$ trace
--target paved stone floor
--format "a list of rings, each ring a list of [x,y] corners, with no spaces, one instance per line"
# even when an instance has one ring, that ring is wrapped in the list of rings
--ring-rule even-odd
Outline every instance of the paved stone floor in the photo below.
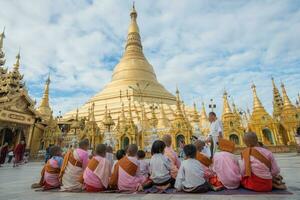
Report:
[[[219,195],[179,194],[103,194],[73,193],[51,192],[36,192],[30,189],[31,184],[38,181],[41,168],[42,168],[42,164],[36,162],[27,164],[17,168],[13,168],[7,165],[0,168],[0,200],[22,199],[39,200],[62,199],[66,200],[71,199],[87,199],[94,200],[115,199],[119,199],[126,200],[124,199],[136,200],[140,199],[144,200],[153,199],[165,200],[170,199],[186,199],[184,200],[193,199],[217,199],[221,200],[234,199],[262,199],[269,200],[278,199],[279,200],[290,199],[300,200],[300,156],[296,156],[296,154],[291,153],[289,154],[277,154],[276,157],[281,168],[281,172],[289,188],[289,191],[293,192],[293,195],[235,195],[231,196],[225,195]]]

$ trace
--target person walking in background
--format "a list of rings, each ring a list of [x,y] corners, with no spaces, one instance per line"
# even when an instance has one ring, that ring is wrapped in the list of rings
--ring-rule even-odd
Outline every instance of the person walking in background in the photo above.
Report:
[[[8,144],[9,143],[5,142],[0,149],[0,168],[1,166],[1,165],[5,163],[6,158],[8,151]]]
[[[11,163],[12,160],[14,156],[14,146],[13,146],[9,149],[8,156],[8,161],[6,162]]]
[[[209,119],[208,119],[210,123],[210,132],[209,132],[207,141],[210,142],[211,158],[212,159],[215,152],[216,152],[218,143],[218,139],[222,137],[223,131],[223,129],[222,122],[217,118],[215,113],[214,112],[210,112],[209,115]]]
[[[15,161],[14,162],[14,167],[19,166],[20,163],[22,162],[25,150],[25,141],[23,140],[21,140],[19,144],[18,144],[14,150]]]

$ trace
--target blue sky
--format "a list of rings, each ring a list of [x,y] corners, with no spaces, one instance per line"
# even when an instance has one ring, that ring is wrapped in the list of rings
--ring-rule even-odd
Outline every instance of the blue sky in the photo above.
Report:
[[[174,93],[177,84],[186,103],[191,105],[194,100],[200,106],[201,101],[208,103],[210,98],[214,98],[220,113],[222,106],[222,94],[225,88],[238,106],[244,109],[252,107],[252,95],[250,86],[254,81],[259,96],[268,111],[272,112],[272,93],[271,76],[274,76],[276,83],[280,87],[280,80],[284,82],[291,100],[295,102],[297,94],[300,90],[300,1],[276,1],[264,0],[250,1],[224,1],[200,0],[166,1],[157,1],[137,0],[136,5],[138,13],[138,20],[145,54],[155,70],[159,81],[170,91]],[[0,0],[0,28],[6,26],[5,52],[7,61],[6,65],[11,68],[15,60],[15,56],[21,46],[21,71],[25,76],[25,80],[31,96],[39,102],[42,95],[45,80],[49,72],[51,73],[51,105],[56,115],[59,110],[65,112],[78,107],[99,91],[110,81],[113,68],[117,63],[123,52],[129,21],[129,14],[133,1],[117,0],[99,0],[95,1],[73,0],[9,0]]]

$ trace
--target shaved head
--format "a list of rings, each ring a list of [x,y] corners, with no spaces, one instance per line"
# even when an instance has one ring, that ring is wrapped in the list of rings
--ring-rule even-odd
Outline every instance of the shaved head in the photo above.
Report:
[[[172,143],[172,139],[171,135],[168,134],[164,134],[166,135],[163,135],[162,141],[164,142],[167,147],[170,147]]]
[[[205,142],[201,140],[197,140],[197,142],[196,140],[194,144],[196,147],[197,151],[200,151],[201,152],[205,146]]]
[[[258,139],[256,133],[252,132],[249,132],[245,133],[243,138],[244,142],[247,147],[253,147],[258,146]]]
[[[135,157],[137,154],[138,148],[136,144],[130,144],[127,149],[127,155],[133,157]]]

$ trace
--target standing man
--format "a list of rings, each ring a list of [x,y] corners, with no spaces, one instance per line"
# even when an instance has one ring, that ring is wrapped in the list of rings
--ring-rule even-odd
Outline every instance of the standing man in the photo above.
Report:
[[[222,122],[218,119],[217,118],[215,113],[214,112],[210,112],[209,114],[209,118],[208,119],[210,123],[210,133],[209,131],[207,142],[210,142],[211,146],[210,145],[211,155],[211,159],[212,159],[215,152],[217,148],[218,143],[218,139],[221,138],[222,138],[223,131],[223,127]]]
[[[14,166],[14,167],[19,165],[23,160],[23,158],[25,150],[25,141],[23,140],[21,140],[19,144],[18,144],[14,150],[15,159]]]
[[[0,147],[0,168],[1,166],[1,165],[5,163],[6,158],[8,151],[8,144],[6,141],[2,147]]]

